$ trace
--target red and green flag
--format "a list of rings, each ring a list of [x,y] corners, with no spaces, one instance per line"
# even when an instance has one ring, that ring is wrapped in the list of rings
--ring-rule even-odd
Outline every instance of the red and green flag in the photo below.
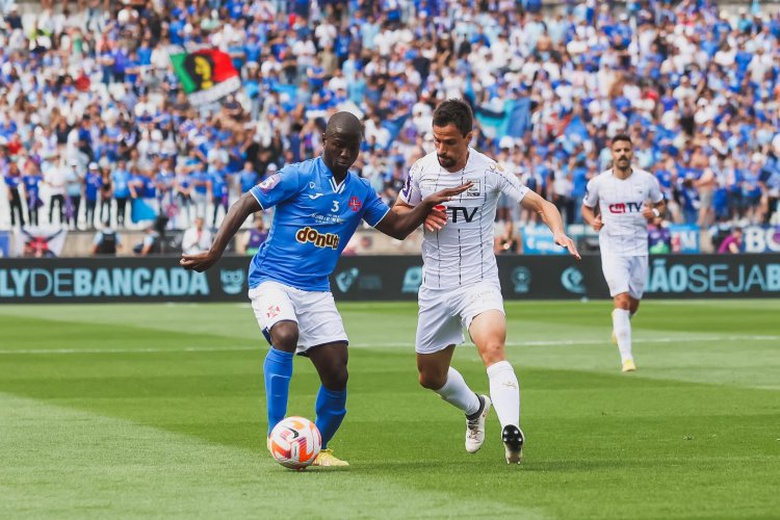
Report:
[[[214,49],[202,49],[191,52],[170,53],[170,57],[175,73],[179,80],[192,105],[196,106],[217,101],[223,97],[237,90],[241,87],[240,77],[227,53]]]

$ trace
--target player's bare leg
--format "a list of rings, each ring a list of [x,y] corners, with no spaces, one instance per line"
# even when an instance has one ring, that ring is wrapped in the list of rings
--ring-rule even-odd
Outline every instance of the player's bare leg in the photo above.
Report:
[[[316,410],[316,424],[322,436],[322,450],[312,464],[316,466],[349,466],[347,462],[336,458],[328,447],[328,443],[333,437],[340,426],[346,413],[346,407],[348,372],[347,368],[348,356],[347,343],[342,341],[316,346],[307,351],[309,357],[316,369],[322,383],[318,393],[315,406]]]
[[[612,312],[613,332],[621,357],[622,372],[630,372],[636,370],[636,368],[632,353],[632,333],[630,319],[633,314],[638,308],[639,301],[631,297],[628,292],[618,294],[614,298],[614,308]]]
[[[490,395],[502,428],[502,440],[505,446],[507,463],[517,463],[521,462],[524,435],[520,427],[520,398],[519,383],[512,366],[506,359],[505,351],[506,331],[506,319],[504,314],[497,310],[489,310],[478,315],[472,321],[469,328],[469,332],[487,369],[490,385]]]
[[[461,374],[450,365],[455,346],[451,344],[444,349],[430,354],[417,354],[417,362],[420,384],[425,388],[432,390],[438,394],[446,401],[464,412],[467,424],[465,447],[468,452],[474,453],[480,449],[484,441],[485,435],[485,421],[491,406],[491,400],[486,396],[478,396],[469,388]]]

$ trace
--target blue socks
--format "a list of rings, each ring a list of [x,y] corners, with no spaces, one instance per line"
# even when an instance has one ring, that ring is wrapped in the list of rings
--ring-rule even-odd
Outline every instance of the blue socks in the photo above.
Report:
[[[347,395],[347,390],[335,391],[329,390],[323,386],[320,386],[315,405],[316,415],[316,425],[320,431],[322,436],[322,448],[325,449],[328,443],[336,433],[346,413],[345,407]]]
[[[293,353],[285,352],[271,347],[266,355],[263,368],[267,405],[268,427],[268,436],[276,424],[286,417],[289,392],[289,388],[293,370]],[[316,425],[322,434],[322,447],[326,448],[328,443],[336,433],[346,413],[346,403],[347,393],[346,389],[339,391],[331,391],[321,385],[315,403],[316,417]]]
[[[268,426],[268,436],[276,424],[286,416],[290,382],[293,370],[293,353],[277,350],[272,346],[269,350],[265,359],[263,369],[267,404]]]

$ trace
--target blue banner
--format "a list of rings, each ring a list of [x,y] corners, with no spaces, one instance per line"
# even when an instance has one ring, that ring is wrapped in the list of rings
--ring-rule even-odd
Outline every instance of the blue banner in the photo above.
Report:
[[[699,238],[700,234],[700,227],[694,224],[670,224],[669,229],[671,237],[671,252],[676,253],[695,254],[700,252]]]

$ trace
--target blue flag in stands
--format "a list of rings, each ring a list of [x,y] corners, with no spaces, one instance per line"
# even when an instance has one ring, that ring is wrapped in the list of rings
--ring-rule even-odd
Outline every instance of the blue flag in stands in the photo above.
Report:
[[[131,222],[136,223],[143,221],[154,220],[157,215],[154,209],[150,206],[141,198],[132,199],[131,208]]]
[[[399,116],[394,119],[387,119],[382,122],[382,127],[388,130],[390,134],[390,138],[385,149],[389,149],[392,144],[399,134],[410,115],[410,113],[406,113],[400,116]]]
[[[476,118],[479,122],[483,129],[488,129],[488,134],[493,134],[495,140],[505,136],[518,138],[523,136],[526,132],[530,125],[530,100],[527,98],[511,99],[505,101],[503,109],[499,111],[489,109],[483,106],[474,106],[473,110]]]

